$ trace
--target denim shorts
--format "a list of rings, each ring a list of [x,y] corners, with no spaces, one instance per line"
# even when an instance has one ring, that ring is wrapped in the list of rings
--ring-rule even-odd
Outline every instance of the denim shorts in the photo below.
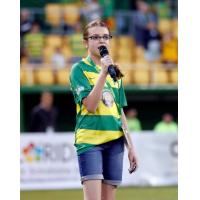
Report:
[[[103,180],[104,183],[116,186],[120,184],[122,180],[123,161],[124,149],[124,138],[122,136],[121,138],[99,145],[98,145],[79,155],[78,154],[79,169],[81,177],[81,183],[82,183],[87,180]]]

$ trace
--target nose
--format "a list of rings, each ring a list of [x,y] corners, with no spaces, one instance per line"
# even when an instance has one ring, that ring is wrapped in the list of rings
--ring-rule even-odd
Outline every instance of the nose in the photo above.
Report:
[[[103,37],[99,37],[99,41],[102,42],[100,41],[104,41]]]

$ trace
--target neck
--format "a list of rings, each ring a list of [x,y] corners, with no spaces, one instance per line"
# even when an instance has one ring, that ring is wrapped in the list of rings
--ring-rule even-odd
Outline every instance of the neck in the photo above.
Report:
[[[89,53],[89,55],[93,62],[97,65],[101,66],[101,62],[100,59],[101,57],[93,55],[94,54]]]
[[[40,107],[41,107],[46,110],[49,110],[50,108],[50,107],[42,103],[40,103]]]

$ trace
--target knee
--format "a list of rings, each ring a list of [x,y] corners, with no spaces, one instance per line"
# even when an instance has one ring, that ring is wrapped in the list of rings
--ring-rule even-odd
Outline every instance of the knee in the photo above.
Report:
[[[116,191],[116,187],[111,185],[107,185],[103,184],[103,186],[101,194],[101,200],[115,200]]]

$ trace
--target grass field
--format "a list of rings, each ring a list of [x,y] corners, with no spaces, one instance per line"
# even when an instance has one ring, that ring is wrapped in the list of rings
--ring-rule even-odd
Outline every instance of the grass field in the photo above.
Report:
[[[129,187],[125,188],[119,188],[117,192],[117,200],[178,200],[178,188],[176,187],[144,187],[140,188],[136,187]],[[52,190],[50,191],[25,191],[21,192],[21,196],[20,200],[82,200],[83,198],[82,194],[82,190]]]

